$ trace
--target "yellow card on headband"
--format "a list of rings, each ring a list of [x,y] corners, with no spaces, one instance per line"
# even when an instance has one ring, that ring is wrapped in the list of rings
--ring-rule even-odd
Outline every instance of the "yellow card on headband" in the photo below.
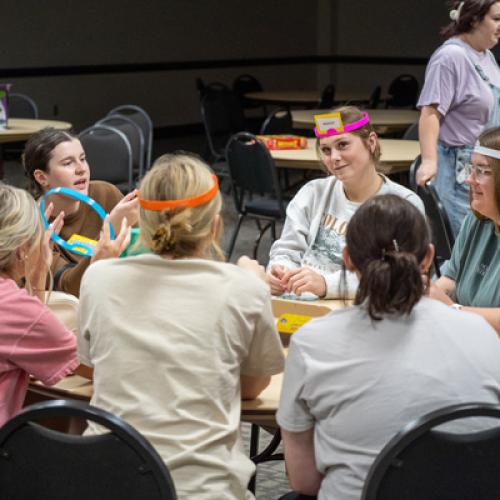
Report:
[[[332,113],[324,114],[314,116],[317,131],[321,134],[326,134],[330,129],[334,129],[338,132],[343,132],[344,128],[340,112],[336,112]]]

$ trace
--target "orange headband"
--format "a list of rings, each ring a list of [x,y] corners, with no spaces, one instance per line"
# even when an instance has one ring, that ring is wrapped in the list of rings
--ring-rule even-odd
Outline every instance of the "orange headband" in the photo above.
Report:
[[[175,200],[147,200],[142,198],[139,192],[139,203],[141,207],[147,210],[158,211],[180,207],[189,208],[195,207],[207,203],[215,197],[219,189],[218,177],[212,173],[212,177],[214,182],[214,186],[204,193],[196,196]]]

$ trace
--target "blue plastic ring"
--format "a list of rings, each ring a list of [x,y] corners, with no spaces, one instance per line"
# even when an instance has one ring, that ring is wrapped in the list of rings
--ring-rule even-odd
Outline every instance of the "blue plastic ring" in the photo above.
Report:
[[[45,201],[48,195],[61,194],[83,202],[88,205],[104,220],[107,214],[106,212],[100,204],[88,196],[76,190],[64,187],[59,187],[48,190],[41,199],[39,207],[40,209],[43,222],[46,229],[50,226],[45,215]],[[93,247],[83,242],[69,243],[57,234],[52,232],[51,238],[55,243],[73,253],[80,255],[89,257],[93,255]],[[109,223],[110,229],[110,238],[114,240],[115,236],[113,227],[111,223]]]

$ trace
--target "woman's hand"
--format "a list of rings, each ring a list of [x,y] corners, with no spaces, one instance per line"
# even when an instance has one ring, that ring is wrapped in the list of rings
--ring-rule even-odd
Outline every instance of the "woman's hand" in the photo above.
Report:
[[[266,274],[266,280],[270,287],[272,295],[282,295],[287,289],[287,281],[283,280],[283,278],[289,269],[285,266],[281,265],[273,265],[270,270]]]
[[[131,229],[127,221],[127,217],[122,218],[120,229],[114,240],[110,240],[110,230],[109,226],[110,220],[109,214],[104,220],[103,227],[100,238],[94,250],[94,252],[91,258],[91,263],[102,259],[118,257],[126,248],[130,242]]]
[[[431,180],[436,176],[437,172],[437,162],[434,160],[422,160],[422,162],[416,173],[416,179],[417,185],[421,186],[425,186],[426,183]]]
[[[429,297],[442,302],[447,305],[451,305],[454,303],[453,301],[450,297],[441,287],[436,284],[436,282],[431,282],[429,288],[428,287],[429,293]]]
[[[44,232],[39,248],[30,256],[29,265],[30,274],[27,278],[34,288],[38,290],[45,289],[47,274],[52,264],[53,257],[51,237],[53,233],[59,234],[64,224],[64,213],[62,210]],[[48,221],[52,214],[54,208],[53,203],[50,203],[45,210],[45,216]]]
[[[300,295],[305,292],[310,292],[321,298],[326,295],[326,283],[323,276],[310,268],[305,267],[303,268],[295,269],[287,271],[281,281],[288,283],[287,290],[297,295]]]
[[[111,211],[109,215],[110,216],[110,220],[116,233],[120,230],[123,219],[126,218],[128,225],[133,226],[137,223],[138,218],[139,206],[138,191],[134,190],[121,199]]]
[[[245,269],[255,274],[259,278],[266,282],[267,282],[265,270],[263,266],[259,264],[256,260],[251,259],[247,256],[243,256],[238,259],[237,264],[238,267]]]

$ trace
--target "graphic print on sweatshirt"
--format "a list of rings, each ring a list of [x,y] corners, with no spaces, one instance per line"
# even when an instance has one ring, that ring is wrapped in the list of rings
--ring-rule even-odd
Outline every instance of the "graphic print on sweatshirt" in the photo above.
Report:
[[[347,228],[347,221],[340,219],[329,213],[324,213],[321,219],[320,225],[313,245],[305,252],[302,263],[303,265],[323,271],[327,271],[332,272],[341,269],[343,261],[342,255],[342,251],[345,245],[345,235]]]

